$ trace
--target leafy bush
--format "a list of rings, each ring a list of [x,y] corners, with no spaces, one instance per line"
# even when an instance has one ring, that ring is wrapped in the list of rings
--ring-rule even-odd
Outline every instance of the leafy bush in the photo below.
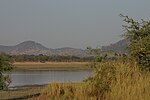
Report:
[[[141,23],[136,21],[131,18],[130,18],[127,16],[121,15],[121,17],[124,17],[124,21],[129,24],[125,26],[124,27],[126,31],[125,36],[125,37],[130,40],[130,44],[128,46],[129,55],[134,59],[137,61],[140,66],[141,69],[144,70],[150,70],[150,21],[144,21],[143,19]]]
[[[101,62],[97,63],[99,62],[93,63],[95,64],[91,66],[95,66],[94,67],[93,71],[94,69],[92,76],[91,76],[84,81],[86,82],[91,86],[93,87],[93,92],[92,92],[94,96],[102,98],[104,98],[105,93],[109,91],[110,91],[110,84],[111,84],[113,80],[115,80],[116,71],[115,66],[114,66],[112,61],[108,62]]]
[[[4,75],[4,73],[12,70],[12,65],[8,56],[4,53],[0,53],[0,91],[2,89],[6,89],[11,81],[8,75]]]

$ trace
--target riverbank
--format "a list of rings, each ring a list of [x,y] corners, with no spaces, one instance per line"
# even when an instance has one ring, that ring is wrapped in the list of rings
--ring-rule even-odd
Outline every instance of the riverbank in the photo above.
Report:
[[[43,63],[39,62],[17,62],[13,63],[15,71],[16,70],[87,70],[92,69],[87,65],[90,63],[86,62],[47,62]]]
[[[0,93],[0,100],[23,100],[34,97],[39,96],[42,90],[45,86],[46,85],[31,85],[33,86],[28,86],[16,87],[16,89],[1,90]]]
[[[38,99],[36,98],[38,97],[46,91],[44,90],[50,89],[46,87],[50,87],[48,86],[56,84],[60,85],[65,86],[63,85],[72,86],[80,86],[84,84],[80,83],[49,83],[51,84],[46,85],[48,84],[42,85],[30,85],[24,86],[14,87],[7,90],[0,90],[0,100],[29,100],[27,99],[31,100],[29,99],[34,100]]]

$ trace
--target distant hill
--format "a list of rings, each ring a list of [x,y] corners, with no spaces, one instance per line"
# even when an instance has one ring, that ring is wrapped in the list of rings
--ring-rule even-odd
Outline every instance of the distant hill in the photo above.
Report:
[[[111,44],[107,46],[102,46],[101,50],[104,51],[108,50],[113,51],[119,53],[125,53],[128,51],[126,49],[129,42],[127,39],[122,39],[124,40],[121,40],[113,44]]]
[[[5,52],[12,55],[18,55],[22,54],[31,55],[40,55],[38,54],[48,55],[53,56],[51,55],[58,56],[56,55],[63,56],[76,56],[81,57],[88,56],[85,50],[72,48],[68,47],[55,49],[50,49],[46,47],[39,43],[32,41],[26,41],[24,42],[23,42],[17,45],[13,46],[6,46],[0,45],[0,52]],[[108,50],[112,50],[116,52],[123,53],[127,52],[126,51],[125,49],[127,46],[127,40],[123,39],[125,40],[122,40],[116,43],[112,44],[108,46],[104,46],[100,49],[102,49],[102,51]]]
[[[47,48],[39,43],[37,43],[33,41],[27,41],[23,42],[17,45],[13,46],[6,46],[0,45],[0,52],[5,52],[12,55],[18,55],[22,54],[33,55],[37,55],[41,54],[48,55],[53,55],[68,56],[86,56],[86,52],[84,50],[72,48],[66,47],[67,48],[52,49]]]
[[[15,46],[16,49],[22,51],[31,49],[40,50],[38,49],[43,50],[47,50],[49,49],[39,43],[37,43],[33,41],[26,41],[24,42],[23,42]]]

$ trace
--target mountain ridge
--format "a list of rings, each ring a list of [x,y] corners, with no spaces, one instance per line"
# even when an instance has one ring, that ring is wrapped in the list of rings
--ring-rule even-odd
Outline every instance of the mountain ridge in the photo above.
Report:
[[[79,49],[75,48],[67,47],[54,49],[48,48],[37,42],[33,41],[25,41],[23,42],[13,46],[8,46],[0,45],[0,52],[6,52],[7,54],[14,55],[20,55],[24,54],[29,55],[38,55],[40,54],[52,56],[58,56],[56,55],[63,56],[73,56],[84,57],[89,55],[87,54],[86,50]],[[128,41],[126,39],[122,39],[124,40],[121,40],[115,43],[111,44],[107,46],[102,46],[101,50],[103,51],[110,50],[120,53],[125,53],[126,51],[125,49],[127,46]]]
[[[0,52],[5,52],[11,55],[19,55],[23,54],[30,55],[37,55],[42,54],[51,56],[52,55],[69,56],[84,56],[86,55],[84,51],[85,50],[73,48],[67,47],[55,49],[48,48],[39,43],[35,42],[36,41],[32,41],[28,40],[30,41],[25,41],[16,45],[12,46],[8,46],[0,45]]]

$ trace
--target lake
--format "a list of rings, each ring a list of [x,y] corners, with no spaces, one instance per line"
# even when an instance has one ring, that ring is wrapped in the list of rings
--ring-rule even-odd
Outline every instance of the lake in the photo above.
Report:
[[[58,71],[54,70],[55,71],[49,70],[17,70],[13,71],[9,74],[12,81],[12,82],[9,87],[21,86],[30,85],[38,85],[47,84],[53,82],[78,82],[83,81],[81,80],[88,78],[86,77],[90,76],[91,72],[90,70],[72,70],[68,71],[62,70]]]

